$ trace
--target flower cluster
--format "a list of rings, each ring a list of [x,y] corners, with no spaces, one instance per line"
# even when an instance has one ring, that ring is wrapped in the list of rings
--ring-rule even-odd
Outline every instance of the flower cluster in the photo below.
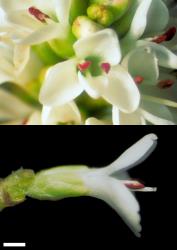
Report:
[[[177,10],[175,1],[171,0],[66,0],[0,0],[0,51],[1,55],[0,76],[0,123],[43,124],[85,124],[89,125],[100,124],[131,125],[158,124],[177,124],[177,115],[176,111],[177,105],[176,73],[177,67],[177,36],[176,32],[177,20],[174,15]]]

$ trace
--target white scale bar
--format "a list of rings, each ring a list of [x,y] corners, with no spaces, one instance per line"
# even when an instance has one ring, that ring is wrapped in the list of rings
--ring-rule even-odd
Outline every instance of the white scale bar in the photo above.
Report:
[[[26,247],[26,243],[3,243],[3,247]]]

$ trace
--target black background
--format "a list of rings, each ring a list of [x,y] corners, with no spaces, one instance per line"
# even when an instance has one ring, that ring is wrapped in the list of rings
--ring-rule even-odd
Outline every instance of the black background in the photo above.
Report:
[[[176,197],[175,194],[176,182],[177,182],[175,174],[177,153],[176,146],[177,137],[176,132],[176,127],[130,126],[118,127],[96,126],[98,127],[76,126],[40,127],[0,127],[0,177],[4,177],[22,166],[37,171],[41,169],[53,167],[58,165],[83,164],[93,167],[99,167],[107,165],[117,158],[121,153],[138,140],[145,135],[149,133],[156,133],[159,138],[157,148],[149,158],[144,162],[130,171],[131,176],[142,180],[149,186],[158,186],[158,193],[138,193],[137,198],[141,207],[142,223],[143,229],[141,238],[136,238],[116,213],[106,204],[102,201],[93,198],[85,197],[65,199],[57,202],[53,202],[33,200],[29,198],[23,203],[15,207],[3,210],[0,214],[0,246],[2,246],[2,242],[26,242],[29,249],[46,247],[48,249],[67,249],[88,248],[92,249],[105,247],[108,249],[118,249],[122,248],[141,249],[147,247],[153,249],[159,248],[162,243],[167,243],[169,250],[173,239],[173,227],[176,223],[175,204]]]

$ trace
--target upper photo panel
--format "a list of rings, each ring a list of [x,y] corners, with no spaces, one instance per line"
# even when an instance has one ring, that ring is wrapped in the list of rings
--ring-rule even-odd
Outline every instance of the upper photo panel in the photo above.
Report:
[[[177,0],[46,0],[0,0],[0,125],[177,125]]]

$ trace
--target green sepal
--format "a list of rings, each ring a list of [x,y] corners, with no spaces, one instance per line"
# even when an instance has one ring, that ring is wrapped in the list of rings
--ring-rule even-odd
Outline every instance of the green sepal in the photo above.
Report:
[[[80,175],[83,171],[83,173],[89,170],[86,166],[64,166],[62,167],[57,167],[50,169],[42,171],[36,174],[34,182],[28,190],[28,196],[41,200],[58,200],[69,197],[75,197],[85,195],[89,192],[85,186]]]
[[[27,190],[34,180],[35,175],[33,171],[31,170],[25,169],[21,169],[14,172],[3,180],[0,181],[0,210],[4,209],[2,208],[13,206],[18,204],[24,201],[26,196]]]

